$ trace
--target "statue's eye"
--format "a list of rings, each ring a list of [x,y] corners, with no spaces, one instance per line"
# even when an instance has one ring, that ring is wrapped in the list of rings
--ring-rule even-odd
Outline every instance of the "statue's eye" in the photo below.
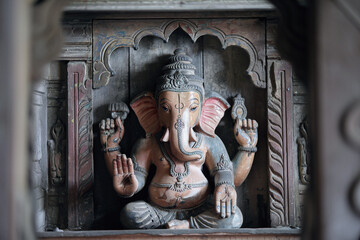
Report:
[[[168,112],[169,110],[169,108],[168,107],[163,105],[164,106],[161,106],[163,110],[163,111]]]
[[[190,108],[190,111],[195,111],[198,107],[199,106],[194,106]]]

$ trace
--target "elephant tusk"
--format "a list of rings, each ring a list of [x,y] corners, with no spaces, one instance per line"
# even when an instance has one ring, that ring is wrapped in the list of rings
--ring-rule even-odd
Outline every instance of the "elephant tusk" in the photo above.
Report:
[[[166,128],[164,133],[160,140],[160,141],[164,142],[168,142],[169,140],[169,134],[170,136],[169,132],[169,128]]]
[[[194,130],[191,128],[190,131],[190,140],[189,138],[190,142],[197,142],[198,140],[197,136]]]

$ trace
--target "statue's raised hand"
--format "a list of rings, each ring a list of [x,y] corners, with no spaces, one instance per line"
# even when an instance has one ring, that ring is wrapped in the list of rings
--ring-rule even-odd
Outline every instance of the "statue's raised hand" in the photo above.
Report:
[[[250,148],[255,148],[258,140],[258,133],[257,129],[259,124],[255,121],[257,120],[245,119],[240,120],[242,119],[237,118],[235,123],[234,130],[235,137],[237,141],[241,147]]]
[[[136,191],[138,187],[138,181],[134,173],[134,167],[131,159],[127,158],[125,154],[118,154],[116,159],[113,160],[113,185],[115,190],[118,194],[123,196],[126,197],[131,197]]]
[[[113,119],[108,118],[105,120],[104,118],[100,123],[100,141],[104,149],[118,147],[120,142],[123,137],[124,133],[124,127],[120,117],[119,115],[115,120]]]

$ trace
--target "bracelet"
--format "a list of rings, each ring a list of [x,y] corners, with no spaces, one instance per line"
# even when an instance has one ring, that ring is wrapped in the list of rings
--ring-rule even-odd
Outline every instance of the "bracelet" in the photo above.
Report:
[[[111,152],[120,151],[121,147],[120,149],[120,146],[116,146],[118,147],[110,148],[103,148],[102,151],[105,152]]]
[[[214,179],[215,187],[219,186],[220,185],[226,184],[232,186],[234,186],[234,181],[233,172],[229,170],[223,170],[215,173]]]
[[[257,147],[247,147],[239,146],[238,149],[240,151],[253,152],[257,152]]]
[[[235,189],[235,185],[233,183],[226,181],[222,181],[224,182],[219,182],[214,186],[217,187],[224,184],[231,186]]]

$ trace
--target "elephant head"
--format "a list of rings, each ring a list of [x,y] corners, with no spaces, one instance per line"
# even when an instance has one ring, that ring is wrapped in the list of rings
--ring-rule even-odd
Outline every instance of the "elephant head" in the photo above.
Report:
[[[226,109],[230,107],[226,100],[219,96],[213,94],[204,98],[205,93],[203,85],[203,79],[195,75],[195,67],[191,63],[191,58],[185,55],[183,51],[178,49],[173,56],[170,57],[170,64],[165,66],[165,74],[158,80],[155,97],[150,93],[145,93],[134,99],[130,105],[135,112],[138,118],[140,123],[145,130],[147,134],[154,134],[158,132],[162,129],[162,136],[159,141],[168,142],[171,155],[182,161],[191,161],[200,159],[204,156],[204,152],[199,148],[200,133],[215,137],[215,129],[223,116]]]

